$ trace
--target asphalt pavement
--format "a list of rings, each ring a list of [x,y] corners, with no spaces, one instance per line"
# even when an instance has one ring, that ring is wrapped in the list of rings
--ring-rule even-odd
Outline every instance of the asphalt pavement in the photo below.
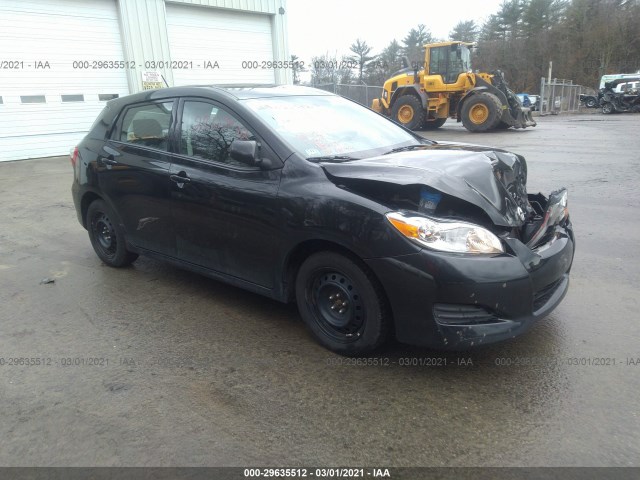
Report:
[[[432,139],[499,146],[525,155],[529,166],[529,192],[547,192],[566,185],[577,245],[569,293],[559,307],[524,336],[502,344],[461,353],[446,353],[394,344],[376,357],[351,361],[333,354],[313,342],[293,307],[149,259],[141,258],[129,269],[104,267],[92,250],[86,231],[78,224],[71,197],[72,170],[68,157],[0,163],[0,466],[245,466],[249,465],[438,466],[640,466],[640,324],[639,317],[640,115],[583,115],[538,117],[538,127],[473,135],[451,120],[437,131],[423,133]]]

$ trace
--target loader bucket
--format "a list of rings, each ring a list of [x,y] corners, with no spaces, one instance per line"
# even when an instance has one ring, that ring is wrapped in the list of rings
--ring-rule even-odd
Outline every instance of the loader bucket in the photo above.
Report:
[[[505,108],[503,111],[502,120],[504,123],[514,127],[514,128],[518,128],[535,127],[537,124],[533,118],[529,107],[519,107],[521,108],[513,109]],[[515,110],[516,115],[514,119],[512,110]]]
[[[503,101],[506,100],[507,105],[503,105],[503,113],[501,119],[503,124],[518,128],[534,127],[538,124],[532,119],[531,108],[522,106],[515,93],[508,88],[501,71],[493,72],[492,84],[476,79],[476,82],[478,86],[486,85],[492,93],[497,94],[499,98],[504,94]]]

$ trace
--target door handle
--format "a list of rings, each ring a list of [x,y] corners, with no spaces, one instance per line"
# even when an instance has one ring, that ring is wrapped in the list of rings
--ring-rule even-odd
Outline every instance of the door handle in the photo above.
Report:
[[[118,163],[119,162],[114,159],[110,158],[104,158],[103,156],[102,160],[102,164],[103,163],[106,165],[117,165]]]
[[[188,183],[192,180],[188,177],[179,175],[170,175],[170,180],[176,183],[180,186],[185,183]]]

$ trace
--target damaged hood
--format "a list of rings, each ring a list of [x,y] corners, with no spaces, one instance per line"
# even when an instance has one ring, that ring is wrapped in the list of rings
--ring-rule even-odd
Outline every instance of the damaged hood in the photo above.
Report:
[[[481,146],[439,143],[432,145],[425,145],[423,149],[397,153],[341,163],[322,163],[321,165],[329,179],[335,183],[348,185],[350,180],[389,183],[399,185],[424,185],[477,206],[486,212],[496,225],[510,227],[521,226],[524,222],[528,204],[526,188],[527,168],[524,158],[509,152]]]

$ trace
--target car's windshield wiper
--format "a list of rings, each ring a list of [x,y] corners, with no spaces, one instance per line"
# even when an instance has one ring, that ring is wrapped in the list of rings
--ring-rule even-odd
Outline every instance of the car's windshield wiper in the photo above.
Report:
[[[311,157],[307,158],[307,160],[314,163],[325,162],[333,162],[337,163],[347,161],[354,160],[358,160],[357,158],[349,156],[343,155],[330,155],[328,156],[323,156]]]
[[[434,143],[426,144],[417,144],[401,147],[395,148],[383,154],[385,155],[398,152],[414,150],[415,149],[420,149],[428,147],[434,144],[435,142]]]

